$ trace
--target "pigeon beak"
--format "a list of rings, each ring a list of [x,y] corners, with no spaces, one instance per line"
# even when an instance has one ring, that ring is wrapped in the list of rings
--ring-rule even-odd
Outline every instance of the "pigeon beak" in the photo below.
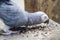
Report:
[[[49,24],[49,23],[49,19],[44,22],[45,23]]]

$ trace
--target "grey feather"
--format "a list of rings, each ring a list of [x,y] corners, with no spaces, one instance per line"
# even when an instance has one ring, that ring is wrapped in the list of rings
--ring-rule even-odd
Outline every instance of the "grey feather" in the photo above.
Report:
[[[38,11],[40,12],[30,13],[25,11],[21,9],[14,3],[10,1],[11,2],[8,2],[9,4],[4,3],[3,2],[0,6],[0,18],[2,18],[3,19],[5,24],[11,27],[18,26],[29,25],[38,24],[43,22],[41,17],[43,13],[44,16],[45,13]],[[10,4],[11,4],[12,5],[8,5]]]
[[[2,25],[0,25],[0,29],[3,30],[5,33],[2,34],[8,35],[13,33],[17,33],[18,31],[16,32],[16,31],[11,31],[11,30],[9,30],[11,27],[17,27],[17,26],[28,26],[28,25],[35,25],[35,24],[46,23],[46,22],[49,22],[47,21],[49,19],[48,16],[43,12],[42,11],[34,12],[34,13],[29,13],[29,12],[27,12],[21,9],[20,7],[17,6],[17,4],[15,4],[14,2],[6,0],[5,1],[4,0],[0,1],[0,17],[2,20],[0,20],[1,23],[2,23]],[[3,21],[2,21],[3,20]]]

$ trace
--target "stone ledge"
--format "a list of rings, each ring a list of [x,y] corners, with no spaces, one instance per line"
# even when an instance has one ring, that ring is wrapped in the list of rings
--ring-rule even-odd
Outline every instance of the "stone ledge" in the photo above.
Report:
[[[33,29],[23,33],[13,35],[5,36],[1,35],[0,38],[0,40],[59,40],[60,38],[59,34],[60,36],[60,24],[57,23],[50,19],[50,21],[48,25],[47,24],[46,27],[42,29],[38,29],[37,27],[37,29]],[[42,24],[42,26],[45,26],[45,25]],[[56,34],[57,34],[57,35],[56,36]],[[57,39],[57,37],[58,37],[58,38]]]

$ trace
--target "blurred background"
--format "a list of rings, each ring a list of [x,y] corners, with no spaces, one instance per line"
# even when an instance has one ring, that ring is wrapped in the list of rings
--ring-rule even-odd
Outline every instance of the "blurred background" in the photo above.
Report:
[[[22,9],[27,11],[30,12],[43,11],[50,17],[48,18],[50,18],[59,23],[60,23],[60,0],[11,0],[17,3],[19,7],[23,8]]]

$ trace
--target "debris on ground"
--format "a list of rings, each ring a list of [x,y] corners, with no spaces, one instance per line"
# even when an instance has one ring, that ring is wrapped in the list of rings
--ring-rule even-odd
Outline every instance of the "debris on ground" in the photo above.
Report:
[[[41,24],[37,25],[33,26],[35,25],[30,26],[29,25],[30,29],[29,28],[25,28],[23,29],[22,27],[23,31],[21,29],[20,33],[15,34],[6,36],[7,35],[0,35],[0,40],[60,40],[60,35],[59,37],[60,33],[60,24],[59,24],[54,21],[50,19],[49,22],[49,24]],[[34,28],[31,28],[32,27]]]

